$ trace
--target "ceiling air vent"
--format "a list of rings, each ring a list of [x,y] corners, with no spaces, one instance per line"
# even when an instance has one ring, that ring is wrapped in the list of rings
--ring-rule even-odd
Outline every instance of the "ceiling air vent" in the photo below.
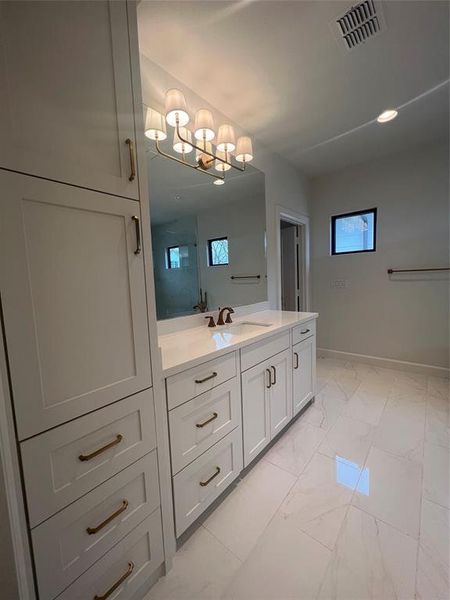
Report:
[[[337,28],[338,37],[344,41],[345,48],[350,51],[385,30],[385,22],[383,17],[380,3],[373,0],[365,0],[355,5],[354,5],[341,16],[337,18],[335,23]]]

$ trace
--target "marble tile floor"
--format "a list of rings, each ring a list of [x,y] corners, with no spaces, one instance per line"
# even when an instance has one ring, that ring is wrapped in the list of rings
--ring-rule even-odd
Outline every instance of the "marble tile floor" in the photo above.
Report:
[[[449,600],[450,522],[450,459],[449,390],[448,380],[331,359],[317,359],[318,391],[315,402],[282,436],[214,511],[205,518],[176,554],[172,570],[152,588],[145,600]]]

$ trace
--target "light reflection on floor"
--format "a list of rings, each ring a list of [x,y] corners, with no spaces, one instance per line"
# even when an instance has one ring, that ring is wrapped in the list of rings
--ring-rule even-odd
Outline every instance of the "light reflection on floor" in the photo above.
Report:
[[[370,482],[369,469],[367,468],[362,469],[359,465],[339,456],[336,456],[336,481],[352,490],[356,490],[365,495],[369,496],[370,488]]]

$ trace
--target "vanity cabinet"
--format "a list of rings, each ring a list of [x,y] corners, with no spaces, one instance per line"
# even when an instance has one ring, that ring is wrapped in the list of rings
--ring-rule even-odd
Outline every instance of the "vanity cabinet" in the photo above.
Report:
[[[314,397],[314,388],[316,373],[315,361],[316,347],[315,336],[311,336],[303,341],[296,344],[292,347],[293,377],[293,414],[295,415]]]
[[[237,350],[185,369],[180,368],[166,377],[167,405],[169,424],[176,537],[180,536],[239,475],[242,469],[249,466],[264,449],[288,426],[292,419],[314,397],[315,365],[315,316],[298,326],[295,313],[281,313],[274,311],[273,318],[284,321],[282,329],[250,344],[251,338],[243,339]],[[199,332],[191,334],[184,331],[179,333],[182,356],[186,355],[186,336],[193,335],[192,341],[198,341],[201,336]],[[173,353],[174,339],[171,333],[169,352]],[[203,340],[208,343],[209,330]],[[165,339],[161,345],[164,353]],[[265,322],[271,318],[266,315]]]
[[[243,441],[244,466],[248,465],[264,448],[270,442],[271,436],[271,429],[269,400],[270,396],[269,392],[271,383],[272,375],[270,361],[265,361],[245,371],[241,376],[242,388]]]
[[[0,167],[111,194],[138,199],[138,183],[136,169],[133,98],[128,27],[127,3],[107,0],[89,0],[84,2],[2,1],[0,7],[0,90]]]
[[[291,365],[290,350],[286,349],[242,373],[243,436],[244,440],[244,466],[248,465],[279,432],[285,427],[292,417]]]
[[[292,401],[292,379],[291,354],[289,350],[285,350],[271,358],[270,363],[270,369],[272,373],[271,386],[269,390],[270,425],[271,440],[286,426],[291,419],[293,414]]]
[[[0,187],[3,193],[0,227],[0,278],[6,338],[14,397],[18,436],[20,440],[31,436],[144,389],[152,385],[143,256],[141,252],[140,206],[138,202],[6,171],[0,169]]]

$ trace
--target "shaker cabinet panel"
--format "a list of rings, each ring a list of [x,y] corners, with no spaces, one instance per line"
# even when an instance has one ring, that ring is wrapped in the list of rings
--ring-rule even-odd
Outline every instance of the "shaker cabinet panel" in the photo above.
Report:
[[[119,473],[37,527],[32,532],[32,536],[38,585],[41,598],[53,598],[63,590],[118,542],[137,526],[159,506],[159,489],[156,450]]]
[[[0,3],[0,137],[0,167],[134,199],[138,198],[137,178],[130,179],[133,170],[130,152],[134,150],[134,121],[126,2],[97,0],[53,2],[55,1],[5,1]],[[131,150],[127,138],[133,142]]]
[[[138,251],[140,245],[139,204],[133,201],[0,170],[0,185],[3,195],[0,211],[0,278],[7,348],[10,364],[19,439],[26,438],[151,386],[151,374],[143,258]]]
[[[123,539],[58,596],[57,600],[109,600],[136,600],[140,590],[164,560],[164,555],[160,509],[158,508],[146,519],[137,526]]]
[[[293,411],[295,416],[299,412],[314,395],[315,367],[315,336],[307,339],[293,346]]]
[[[272,378],[270,392],[270,420],[271,438],[275,437],[288,423],[292,417],[292,400],[291,371],[290,350],[286,350],[270,359],[270,369],[272,372]]]
[[[21,453],[30,526],[34,527],[58,511],[70,504],[110,478],[131,465],[156,447],[156,436],[153,395],[152,390],[149,389],[31,438],[21,443]]]
[[[244,466],[246,467],[262,450],[269,442],[271,437],[270,428],[270,392],[271,378],[270,363],[266,361],[242,373],[242,407],[243,429],[244,451]]]

